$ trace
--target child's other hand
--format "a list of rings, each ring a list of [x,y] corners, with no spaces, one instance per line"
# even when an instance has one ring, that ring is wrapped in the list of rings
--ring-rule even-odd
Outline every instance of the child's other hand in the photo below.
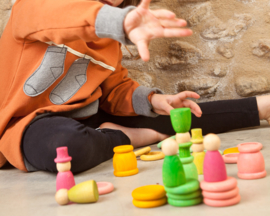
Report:
[[[135,9],[128,13],[124,21],[124,28],[125,32],[128,37],[137,47],[140,55],[143,61],[148,61],[150,57],[148,46],[151,39],[163,37],[180,37],[193,35],[191,29],[183,29],[187,24],[185,20],[176,18],[174,13],[170,11],[163,9],[152,11],[149,10],[149,7],[151,0],[142,0],[139,6]]]
[[[175,95],[171,95],[153,94],[151,98],[151,103],[153,107],[153,111],[159,114],[164,115],[169,115],[171,110],[175,108],[188,107],[190,108],[192,113],[197,117],[201,117],[202,113],[202,112],[198,104],[191,100],[185,99],[188,98],[193,98],[197,99],[201,97],[197,94],[197,93],[189,91],[184,91]]]

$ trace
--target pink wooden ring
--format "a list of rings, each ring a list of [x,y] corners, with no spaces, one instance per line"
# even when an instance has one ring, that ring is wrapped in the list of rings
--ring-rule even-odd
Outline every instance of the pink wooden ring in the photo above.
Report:
[[[240,202],[241,198],[240,195],[237,195],[237,196],[230,199],[224,200],[216,200],[204,198],[204,200],[203,200],[205,204],[210,206],[217,207],[222,207],[234,205]]]
[[[101,195],[109,193],[113,191],[114,189],[114,187],[112,183],[108,182],[97,182],[98,189],[99,195]]]
[[[237,182],[235,178],[231,177],[228,176],[226,180],[225,181],[215,182],[210,182],[202,181],[200,184],[200,185],[202,189],[203,190],[211,192],[221,192],[228,191],[233,189],[237,186]]]
[[[223,157],[225,163],[228,164],[236,164],[238,159],[239,153],[231,153],[227,154],[221,156]]]
[[[244,153],[250,153],[257,152],[261,150],[263,146],[261,143],[257,142],[247,142],[245,143],[241,143],[237,145],[239,152]]]
[[[239,190],[238,187],[237,187],[233,189],[228,191],[222,192],[216,192],[202,191],[202,194],[204,198],[216,200],[223,200],[230,199],[237,196],[239,194]]]

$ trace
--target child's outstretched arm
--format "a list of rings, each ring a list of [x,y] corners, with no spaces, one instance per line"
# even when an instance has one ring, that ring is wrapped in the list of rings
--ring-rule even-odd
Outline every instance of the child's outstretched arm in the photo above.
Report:
[[[199,117],[203,114],[198,104],[191,100],[186,99],[189,98],[193,98],[197,99],[201,97],[197,94],[197,93],[189,91],[184,91],[175,95],[171,95],[153,94],[151,99],[151,103],[153,107],[153,111],[156,113],[164,115],[169,115],[171,110],[175,108],[188,107],[192,110],[191,111],[195,116]]]
[[[193,35],[191,29],[187,29],[181,28],[186,26],[186,21],[181,19],[176,18],[174,13],[170,11],[162,9],[153,11],[149,10],[149,7],[151,0],[142,0],[139,6],[135,9],[128,13],[124,21],[124,30],[129,39],[137,46],[139,53],[143,61],[148,61],[150,56],[149,54],[148,45],[150,40],[155,38],[166,37],[181,37]]]

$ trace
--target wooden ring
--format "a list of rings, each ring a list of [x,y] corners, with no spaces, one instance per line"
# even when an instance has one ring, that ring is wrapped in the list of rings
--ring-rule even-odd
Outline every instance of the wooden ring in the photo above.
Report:
[[[162,152],[158,151],[154,152],[150,152],[146,154],[140,156],[140,159],[144,161],[153,161],[163,159],[165,156],[166,155]]]
[[[236,164],[238,159],[239,153],[231,153],[227,154],[221,156],[223,157],[225,163],[228,164]]]
[[[148,145],[148,147],[143,148],[136,151],[134,153],[136,157],[139,156],[143,155],[144,154],[148,153],[152,150],[151,149]]]
[[[101,195],[109,193],[113,191],[114,189],[114,187],[112,183],[108,182],[97,182],[98,189],[99,195]]]
[[[223,153],[224,155],[227,154],[235,153],[239,153],[238,147],[230,147],[232,148],[225,149]]]

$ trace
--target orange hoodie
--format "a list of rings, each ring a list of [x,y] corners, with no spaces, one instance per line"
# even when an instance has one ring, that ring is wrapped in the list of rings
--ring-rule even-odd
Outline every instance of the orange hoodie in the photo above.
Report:
[[[24,130],[36,117],[41,115],[55,113],[76,118],[89,117],[97,112],[98,107],[113,115],[132,116],[145,113],[142,109],[142,104],[146,103],[147,109],[151,110],[151,105],[147,99],[149,93],[156,90],[140,88],[138,83],[127,77],[128,73],[126,69],[121,66],[122,55],[119,42],[108,38],[102,38],[97,37],[95,22],[100,11],[105,6],[99,2],[84,0],[17,0],[13,7],[10,19],[0,40],[0,137],[0,167],[4,165],[7,160],[14,166],[21,170],[27,171],[20,146]],[[100,17],[104,16],[103,12]]]

